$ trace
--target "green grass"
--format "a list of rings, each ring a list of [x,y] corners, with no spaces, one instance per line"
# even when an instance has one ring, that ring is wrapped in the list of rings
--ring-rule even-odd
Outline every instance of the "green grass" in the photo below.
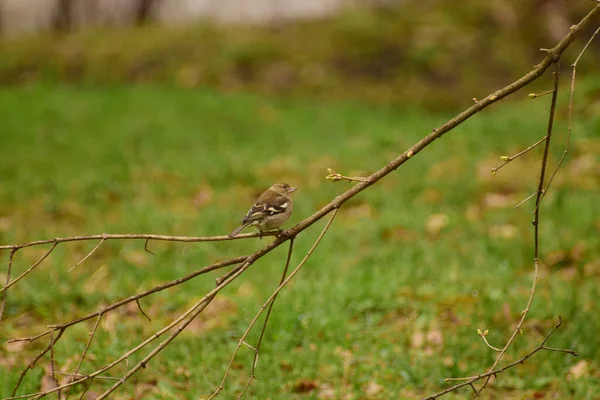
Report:
[[[541,147],[490,176],[489,170],[503,155],[515,153],[544,135],[549,97],[531,101],[503,102],[486,110],[428,148],[390,176],[346,204],[323,241],[299,275],[279,296],[268,328],[249,398],[372,398],[414,398],[444,389],[444,377],[478,374],[491,364],[495,354],[477,338],[476,329],[490,329],[489,340],[499,347],[508,336],[526,302],[532,280],[532,201],[514,211],[513,206],[536,189]],[[372,108],[356,103],[314,102],[151,86],[115,87],[31,85],[4,89],[0,93],[0,205],[0,243],[7,244],[67,235],[110,233],[154,233],[180,235],[213,235],[231,232],[261,189],[280,179],[300,187],[290,225],[304,219],[350,185],[325,181],[327,167],[351,175],[366,174],[379,168],[448,118],[407,109]],[[573,141],[567,164],[558,174],[542,208],[541,239],[542,265],[535,300],[523,333],[504,360],[513,361],[537,345],[561,314],[565,323],[548,345],[576,349],[579,359],[560,353],[540,353],[524,364],[499,376],[487,392],[501,398],[553,397],[591,399],[600,391],[597,304],[600,272],[597,204],[600,118],[594,107],[600,85],[590,79],[578,88]],[[149,243],[155,257],[143,251],[143,242],[108,242],[76,270],[67,273],[96,243],[72,243],[59,246],[45,264],[10,290],[0,340],[36,334],[49,324],[65,321],[232,255],[249,253],[271,241],[267,239],[219,243]],[[202,398],[218,385],[237,339],[280,279],[286,249],[280,248],[262,259],[230,286],[198,320],[124,387],[114,398]],[[214,286],[214,273],[142,300],[142,305],[153,321],[148,322],[131,306],[106,316],[91,348],[92,361],[83,369],[87,373],[118,356],[179,315]],[[0,346],[0,397],[8,396],[23,366],[44,344],[40,341],[21,347]],[[94,322],[69,329],[55,350],[58,366],[73,368]],[[226,384],[225,399],[242,390],[250,370],[252,352],[244,346]],[[561,98],[551,164],[552,169],[564,148],[567,92]],[[319,233],[323,221],[297,238],[292,263],[298,263]],[[25,270],[46,249],[25,249],[16,253],[13,276]],[[46,358],[29,375],[19,393],[39,390]],[[437,233],[429,221],[434,214],[446,214],[448,224]],[[588,367],[578,377],[569,373],[580,360]],[[4,282],[8,253],[3,251],[0,277]],[[109,383],[98,381],[90,390],[100,394]],[[316,384],[316,389],[303,394],[302,381]],[[119,377],[126,369],[120,365],[110,375]],[[469,396],[468,388],[448,398]],[[130,366],[148,352],[130,358]]]

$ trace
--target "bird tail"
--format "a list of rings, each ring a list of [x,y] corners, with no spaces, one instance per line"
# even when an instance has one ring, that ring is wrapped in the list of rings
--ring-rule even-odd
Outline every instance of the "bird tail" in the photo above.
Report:
[[[243,224],[238,227],[232,232],[227,236],[231,238],[232,238],[239,234],[240,232],[249,226],[250,226],[253,221],[250,221],[250,222]]]

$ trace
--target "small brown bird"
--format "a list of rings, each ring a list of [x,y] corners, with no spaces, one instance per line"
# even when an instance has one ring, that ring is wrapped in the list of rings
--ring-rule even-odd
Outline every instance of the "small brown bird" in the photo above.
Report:
[[[256,226],[262,233],[279,227],[288,220],[291,215],[293,207],[293,202],[290,194],[298,189],[285,183],[276,183],[259,196],[256,202],[250,209],[242,221],[241,225],[227,236],[234,237],[249,226]]]

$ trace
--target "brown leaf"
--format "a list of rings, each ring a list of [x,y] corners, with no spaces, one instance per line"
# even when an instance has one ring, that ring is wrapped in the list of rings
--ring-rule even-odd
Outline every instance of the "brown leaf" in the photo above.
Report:
[[[280,369],[285,372],[289,372],[293,370],[293,367],[291,363],[285,360],[282,360],[280,363]]]
[[[292,388],[292,392],[297,393],[307,393],[312,391],[318,388],[318,384],[316,381],[307,379],[301,379],[295,382]]]

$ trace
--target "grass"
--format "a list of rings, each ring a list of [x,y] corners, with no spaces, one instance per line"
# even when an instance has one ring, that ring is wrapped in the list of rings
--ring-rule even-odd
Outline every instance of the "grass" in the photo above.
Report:
[[[532,280],[532,201],[515,210],[511,207],[536,189],[541,148],[515,161],[492,176],[488,169],[500,163],[499,156],[513,154],[540,138],[546,130],[548,98],[501,103],[468,121],[391,175],[344,206],[332,228],[300,274],[278,298],[263,345],[255,381],[247,398],[416,398],[444,388],[443,378],[481,373],[495,357],[476,335],[477,328],[490,330],[489,340],[499,347],[508,336],[526,302]],[[303,219],[349,186],[324,180],[328,167],[349,175],[366,174],[377,169],[450,116],[408,109],[374,108],[359,103],[294,100],[158,86],[96,86],[32,85],[6,88],[0,92],[0,175],[0,243],[7,244],[68,235],[100,233],[153,233],[187,235],[225,234],[233,229],[257,194],[273,181],[282,180],[300,187],[290,225]],[[561,353],[540,353],[526,363],[501,375],[486,393],[495,398],[553,397],[591,399],[600,391],[597,303],[600,273],[597,204],[600,119],[597,112],[598,80],[579,84],[572,149],[543,205],[541,229],[542,269],[533,307],[523,332],[504,361],[513,361],[537,345],[561,314],[565,323],[548,345],[576,349],[579,359]],[[49,260],[10,291],[0,340],[35,334],[49,324],[65,321],[160,283],[184,275],[212,261],[255,250],[271,239],[199,244],[150,243],[154,256],[144,252],[142,242],[106,242],[89,260],[67,273],[96,243],[60,244]],[[285,255],[284,247],[265,257],[221,295],[196,322],[117,393],[114,398],[204,398],[218,385],[238,337],[279,280]],[[86,373],[110,361],[182,313],[215,284],[211,274],[142,300],[149,322],[132,306],[106,316],[94,341]],[[43,347],[40,341],[25,346],[0,346],[0,397],[7,397],[25,363]],[[69,329],[56,350],[58,366],[73,369],[93,324]],[[253,353],[243,347],[221,397],[232,399],[247,381]],[[567,91],[561,95],[551,166],[564,149]],[[292,263],[302,259],[324,222],[298,237]],[[22,272],[46,249],[25,249],[16,254],[13,275]],[[47,358],[29,374],[20,393],[40,390]],[[98,381],[90,390],[99,395],[109,383]],[[8,253],[3,251],[0,278],[3,282]],[[468,388],[448,398],[465,398]],[[126,370],[120,365],[111,374],[117,377]],[[130,366],[143,356],[133,355]]]

